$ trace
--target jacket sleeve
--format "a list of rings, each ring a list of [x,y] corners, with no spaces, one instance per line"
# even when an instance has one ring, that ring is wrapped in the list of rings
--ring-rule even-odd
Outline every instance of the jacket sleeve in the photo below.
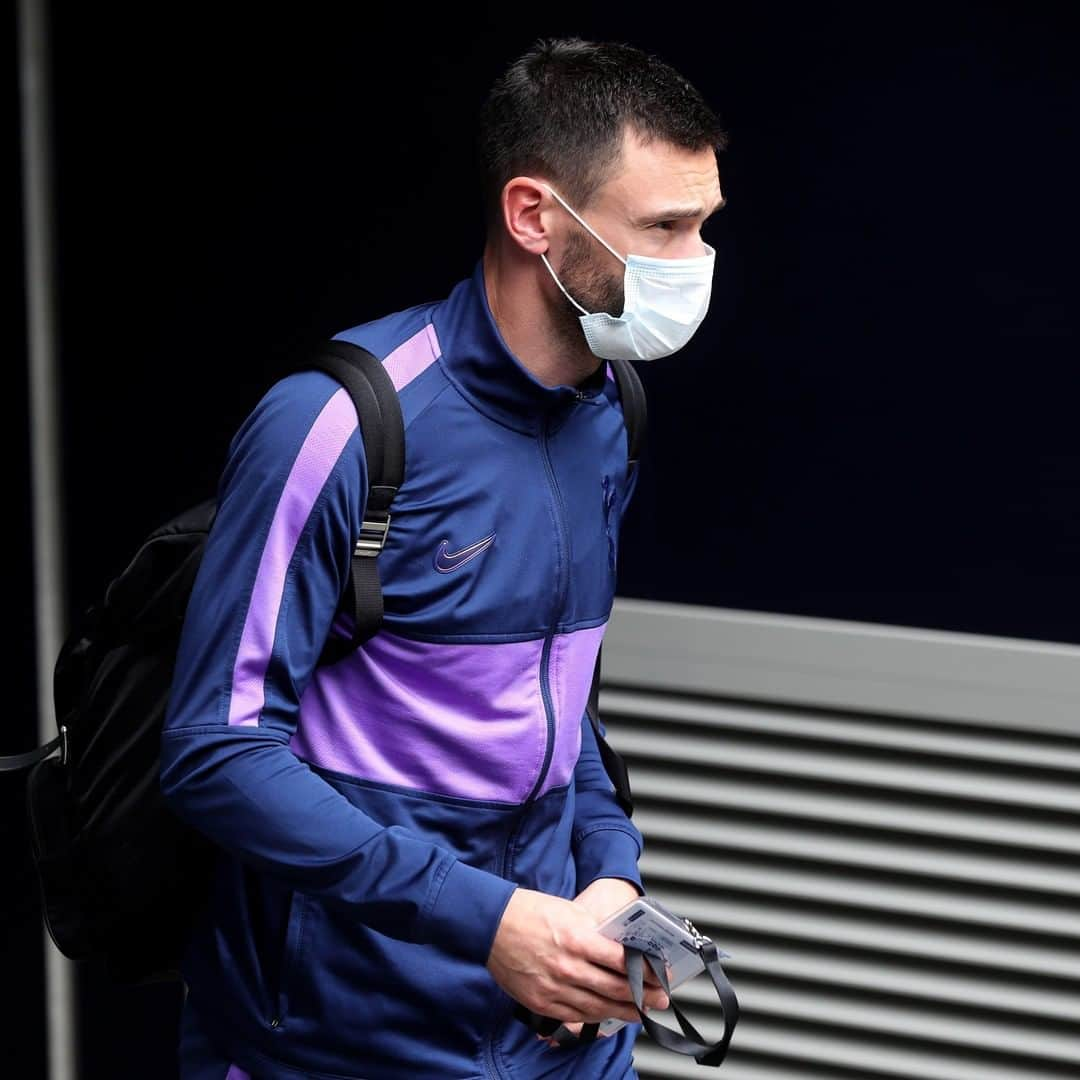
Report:
[[[237,858],[299,890],[346,909],[375,930],[406,941],[437,944],[484,964],[514,884],[458,860],[454,854],[400,827],[384,827],[360,810],[290,750],[302,697],[332,623],[345,584],[368,486],[362,441],[355,410],[348,393],[326,374],[310,370],[280,379],[253,410],[232,440],[218,491],[218,507],[187,607],[161,740],[161,790],[173,812]]]
[[[594,880],[603,877],[618,877],[633,883],[641,894],[645,891],[637,864],[643,845],[642,835],[616,801],[613,786],[603,765],[592,726],[586,712],[582,718],[581,751],[574,775],[575,789],[574,854],[579,892]],[[619,526],[637,484],[640,465],[634,469],[626,484],[619,508]],[[606,729],[601,719],[600,728],[606,739]]]
[[[573,850],[577,875],[578,893],[597,878],[615,877],[630,881],[643,895],[644,889],[637,864],[643,847],[642,836],[615,799],[613,787],[601,760],[591,722],[586,713],[582,719],[581,752],[574,772],[575,804]]]

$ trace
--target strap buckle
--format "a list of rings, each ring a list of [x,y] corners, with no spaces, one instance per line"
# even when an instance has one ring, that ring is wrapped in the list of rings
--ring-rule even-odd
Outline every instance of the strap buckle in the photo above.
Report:
[[[375,557],[384,549],[392,515],[383,511],[372,513],[364,519],[354,551],[354,556]]]

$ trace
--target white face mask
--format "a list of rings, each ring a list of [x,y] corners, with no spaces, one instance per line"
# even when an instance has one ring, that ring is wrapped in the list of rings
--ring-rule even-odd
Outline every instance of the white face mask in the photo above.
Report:
[[[622,315],[614,317],[605,312],[589,313],[565,290],[543,252],[540,256],[559,288],[583,315],[580,319],[587,342],[592,352],[601,359],[651,360],[670,355],[684,346],[691,338],[706,315],[710,301],[715,255],[715,250],[706,243],[704,256],[681,259],[663,259],[632,255],[624,259],[585,222],[552,188],[545,186],[562,206],[596,239],[624,264],[624,309]]]

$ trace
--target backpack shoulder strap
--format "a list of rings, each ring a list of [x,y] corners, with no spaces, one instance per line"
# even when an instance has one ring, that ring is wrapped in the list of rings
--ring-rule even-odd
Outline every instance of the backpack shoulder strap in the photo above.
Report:
[[[618,357],[610,362],[622,405],[624,420],[627,431],[628,457],[628,470],[633,468],[639,461],[647,426],[647,405],[645,391],[637,372],[631,363]]]
[[[622,756],[610,746],[601,732],[599,718],[599,692],[602,648],[597,655],[586,711],[595,735],[600,758],[607,774],[612,783],[616,801],[626,814],[631,818],[634,807],[628,769]]]
[[[352,639],[329,638],[318,663],[330,663],[348,654],[376,633],[383,619],[383,598],[375,559],[384,546],[390,520],[389,508],[404,478],[404,424],[396,389],[382,363],[367,350],[347,342],[334,340],[326,343],[304,367],[325,371],[345,387],[355,405],[361,429],[369,475],[369,486],[362,529],[353,554],[345,601],[355,620]],[[61,733],[44,745],[22,754],[0,756],[0,772],[26,769],[60,749],[62,764],[67,758],[67,731],[61,726]]]
[[[354,630],[350,639],[329,637],[318,664],[333,663],[350,653],[376,633],[382,623],[384,606],[376,559],[385,544],[390,522],[390,506],[403,480],[405,455],[403,418],[396,389],[382,362],[367,350],[347,342],[334,340],[328,343],[307,366],[324,371],[340,382],[350,394],[357,412],[363,438],[369,477],[369,487],[361,532],[355,547],[346,592],[348,606],[354,617]]]

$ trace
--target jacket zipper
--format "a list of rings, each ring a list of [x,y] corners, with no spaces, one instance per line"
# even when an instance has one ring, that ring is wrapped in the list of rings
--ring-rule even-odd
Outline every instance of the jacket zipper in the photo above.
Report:
[[[564,607],[569,575],[568,570],[569,539],[567,534],[565,505],[555,475],[548,447],[548,429],[549,421],[545,421],[540,437],[541,453],[556,509],[557,528],[557,587],[552,619],[543,644],[540,669],[541,691],[547,726],[547,737],[544,759],[537,779],[525,803],[532,802],[543,784],[549,770],[554,747],[555,720],[550,688],[549,675],[550,656],[555,630]]]
[[[556,597],[550,626],[544,638],[540,669],[541,693],[544,706],[547,729],[545,754],[537,780],[522,806],[513,827],[508,832],[497,873],[505,875],[509,850],[524,821],[528,805],[533,802],[549,771],[554,748],[555,720],[549,681],[549,661],[555,630],[564,607],[569,575],[569,542],[566,526],[566,514],[565,505],[555,475],[548,448],[548,429],[551,419],[546,419],[540,434],[541,453],[555,505],[558,529],[557,544],[558,568]],[[498,1080],[503,1076],[494,1058],[495,1028],[484,1042],[484,1061],[491,1078]],[[578,391],[574,394],[579,402],[587,396]]]

